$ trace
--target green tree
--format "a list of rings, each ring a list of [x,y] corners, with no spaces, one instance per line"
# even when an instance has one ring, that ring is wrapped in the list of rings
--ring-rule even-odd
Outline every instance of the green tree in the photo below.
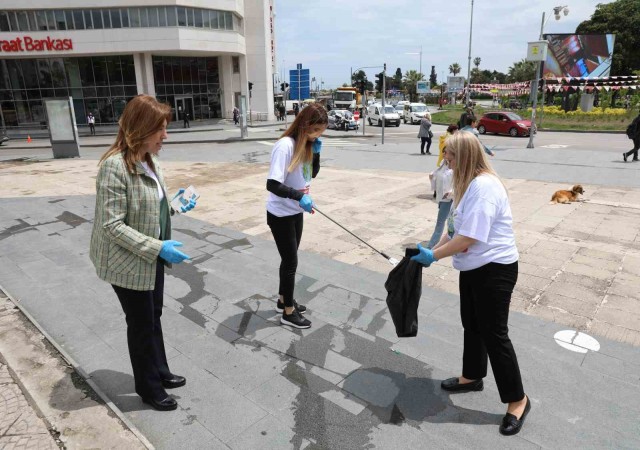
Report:
[[[363,70],[359,70],[359,71],[353,74],[352,77],[352,86],[358,86],[361,81],[365,81],[365,86],[367,91],[373,90],[373,83],[368,80],[366,74]]]
[[[433,87],[437,85],[437,76],[434,65],[431,66],[431,71],[429,79],[431,86]]]
[[[476,69],[479,70],[480,62],[481,64],[481,58],[479,57],[475,57],[473,61],[473,65],[474,64]]]
[[[461,67],[458,63],[454,63],[449,66],[449,72],[455,76],[459,73],[461,72]]]
[[[423,80],[423,75],[417,71],[413,70],[408,70],[405,74],[404,80],[405,86],[410,98],[410,101],[413,102],[417,100],[417,94],[416,90],[417,86],[417,82]]]
[[[507,76],[507,82],[511,83],[514,82],[521,82],[526,81],[533,80],[535,76],[535,72],[536,64],[531,61],[526,61],[526,59],[522,59],[522,60],[514,63],[509,68]]]
[[[611,75],[631,75],[634,70],[640,69],[640,13],[640,2],[636,0],[618,0],[607,4],[598,4],[594,13],[589,20],[581,22],[576,29],[576,34],[615,34],[614,55],[612,60]]]
[[[393,86],[396,89],[402,89],[402,80],[403,76],[402,73],[401,68],[397,68],[392,80]]]

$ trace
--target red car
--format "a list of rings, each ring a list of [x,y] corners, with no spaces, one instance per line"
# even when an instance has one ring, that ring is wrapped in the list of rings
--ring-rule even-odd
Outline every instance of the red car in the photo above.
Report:
[[[522,136],[529,136],[531,129],[531,121],[523,119],[519,115],[512,112],[491,112],[483,114],[477,126],[477,128],[480,134],[490,133],[501,134],[508,134],[513,137]]]

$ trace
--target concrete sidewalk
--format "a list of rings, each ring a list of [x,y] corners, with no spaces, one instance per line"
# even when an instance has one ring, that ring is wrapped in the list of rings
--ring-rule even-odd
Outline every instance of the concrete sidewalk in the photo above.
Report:
[[[146,407],[135,394],[127,352],[124,318],[111,287],[97,279],[87,256],[94,202],[94,197],[78,195],[37,198],[2,198],[0,206],[0,282],[100,388],[157,448],[307,449],[410,448],[638,448],[640,444],[640,355],[637,348],[598,337],[598,347],[569,329],[569,339],[556,334],[567,327],[514,312],[510,318],[511,333],[533,409],[521,434],[506,439],[496,430],[504,412],[492,376],[487,376],[485,392],[450,396],[439,388],[440,380],[460,373],[462,333],[456,296],[425,286],[419,311],[420,328],[417,338],[397,339],[384,300],[386,275],[303,251],[298,274],[297,300],[308,305],[311,330],[292,330],[279,326],[274,308],[279,258],[273,243],[181,215],[174,222],[175,239],[182,241],[194,261],[177,266],[167,273],[163,325],[171,369],[187,377],[187,387],[173,391],[181,407],[177,411],[161,414]]]

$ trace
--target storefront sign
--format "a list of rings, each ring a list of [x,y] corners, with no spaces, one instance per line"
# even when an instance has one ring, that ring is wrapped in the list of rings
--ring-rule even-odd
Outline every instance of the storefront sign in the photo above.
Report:
[[[73,50],[73,44],[72,39],[53,39],[49,36],[45,39],[35,39],[29,36],[25,36],[21,37],[17,37],[12,40],[0,40],[0,52],[21,52],[44,51],[60,51]]]

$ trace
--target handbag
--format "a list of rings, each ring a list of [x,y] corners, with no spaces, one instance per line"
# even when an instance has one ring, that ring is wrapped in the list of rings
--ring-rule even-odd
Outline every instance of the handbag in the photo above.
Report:
[[[430,130],[429,129],[428,136],[431,140],[433,137],[434,136],[432,131]]]

